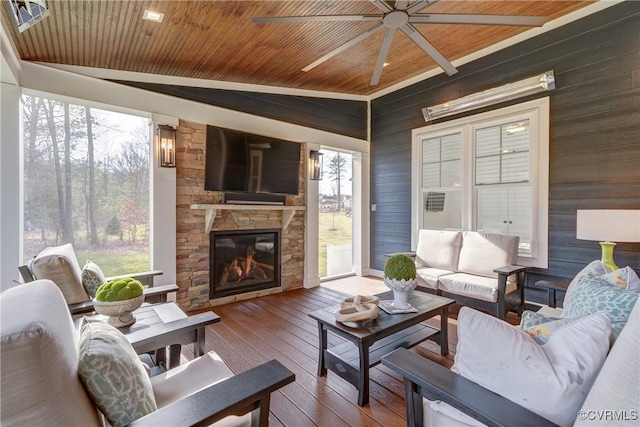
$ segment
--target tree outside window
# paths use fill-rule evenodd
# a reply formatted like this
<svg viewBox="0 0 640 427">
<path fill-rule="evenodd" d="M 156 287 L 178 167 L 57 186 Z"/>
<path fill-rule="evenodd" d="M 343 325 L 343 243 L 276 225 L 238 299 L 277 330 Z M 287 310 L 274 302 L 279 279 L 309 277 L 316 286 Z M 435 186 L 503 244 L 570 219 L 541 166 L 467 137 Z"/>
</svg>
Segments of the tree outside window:
<svg viewBox="0 0 640 427">
<path fill-rule="evenodd" d="M 119 274 L 129 271 L 141 271 L 149 269 L 149 200 L 150 136 L 146 118 L 128 115 L 39 97 L 25 96 L 23 100 L 24 188 L 24 258 L 29 259 L 46 247 L 72 242 L 81 266 L 87 258 L 99 264 L 107 275 Z"/>
</svg>

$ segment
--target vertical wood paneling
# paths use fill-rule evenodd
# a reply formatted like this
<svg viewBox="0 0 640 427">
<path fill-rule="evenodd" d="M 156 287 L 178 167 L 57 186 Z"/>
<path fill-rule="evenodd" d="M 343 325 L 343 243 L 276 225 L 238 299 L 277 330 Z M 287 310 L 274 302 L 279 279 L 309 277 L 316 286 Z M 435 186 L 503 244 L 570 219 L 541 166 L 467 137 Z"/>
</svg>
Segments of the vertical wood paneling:
<svg viewBox="0 0 640 427">
<path fill-rule="evenodd" d="M 618 5 L 466 65 L 453 77 L 437 76 L 372 101 L 371 188 L 371 203 L 377 204 L 377 211 L 371 213 L 371 268 L 383 269 L 385 252 L 409 250 L 411 238 L 410 209 L 396 213 L 398 204 L 410 206 L 411 129 L 425 126 L 420 108 L 516 80 L 550 69 L 555 70 L 557 89 L 550 93 L 551 107 L 550 130 L 549 261 L 549 269 L 537 269 L 530 276 L 530 283 L 541 278 L 572 277 L 589 261 L 601 258 L 598 242 L 582 241 L 575 238 L 576 210 L 605 208 L 640 209 L 640 10 L 640 2 L 625 2 Z M 617 264 L 640 270 L 640 243 L 619 243 L 615 255 Z M 388 185 L 388 177 L 392 177 L 393 185 Z M 528 290 L 530 296 L 537 297 L 533 291 Z"/>
</svg>

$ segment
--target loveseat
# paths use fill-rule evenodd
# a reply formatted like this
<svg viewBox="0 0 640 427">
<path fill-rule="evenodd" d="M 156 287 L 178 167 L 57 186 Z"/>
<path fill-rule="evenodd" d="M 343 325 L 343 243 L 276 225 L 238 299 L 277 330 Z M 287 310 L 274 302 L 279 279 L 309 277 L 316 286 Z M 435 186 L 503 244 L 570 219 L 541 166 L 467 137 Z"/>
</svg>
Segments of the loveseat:
<svg viewBox="0 0 640 427">
<path fill-rule="evenodd" d="M 464 231 L 450 231 L 421 229 L 419 233 L 415 259 L 417 271 L 418 290 L 439 294 L 456 300 L 459 304 L 490 312 L 503 320 L 509 310 L 517 309 L 520 315 L 524 309 L 524 287 L 526 267 L 516 265 L 518 256 L 519 237 L 499 234 Z"/>
<path fill-rule="evenodd" d="M 576 426 L 638 426 L 640 421 L 640 281 L 634 271 L 627 267 L 614 272 L 602 271 L 595 261 L 575 277 L 568 289 L 563 311 L 545 308 L 537 312 L 526 312 L 519 327 L 466 307 L 461 308 L 458 318 L 458 338 L 454 368 L 449 370 L 405 349 L 396 350 L 383 358 L 382 363 L 400 373 L 405 379 L 408 426 Z M 534 317 L 545 323 L 527 326 Z M 560 318 L 549 319 L 547 315 L 556 315 Z"/>
</svg>

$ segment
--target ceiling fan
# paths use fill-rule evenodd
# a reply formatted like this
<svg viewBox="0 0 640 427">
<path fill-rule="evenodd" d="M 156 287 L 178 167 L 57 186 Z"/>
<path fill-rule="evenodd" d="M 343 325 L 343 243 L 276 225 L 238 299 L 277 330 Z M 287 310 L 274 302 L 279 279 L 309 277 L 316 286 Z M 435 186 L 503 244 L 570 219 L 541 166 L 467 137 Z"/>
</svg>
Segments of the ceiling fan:
<svg viewBox="0 0 640 427">
<path fill-rule="evenodd" d="M 412 24 L 461 24 L 484 25 L 535 26 L 542 26 L 548 18 L 537 16 L 502 15 L 465 14 L 423 14 L 417 13 L 426 7 L 433 4 L 439 0 L 419 0 L 410 5 L 408 0 L 396 0 L 393 6 L 383 0 L 370 0 L 377 8 L 381 10 L 383 14 L 343 15 L 289 16 L 275 17 L 255 17 L 252 22 L 260 24 L 290 22 L 345 21 L 366 21 L 379 22 L 374 27 L 353 38 L 302 69 L 305 73 L 343 51 L 355 45 L 380 29 L 386 30 L 370 84 L 372 87 L 379 83 L 380 77 L 396 30 L 400 30 L 428 55 L 449 75 L 457 74 L 457 70 Z"/>
</svg>

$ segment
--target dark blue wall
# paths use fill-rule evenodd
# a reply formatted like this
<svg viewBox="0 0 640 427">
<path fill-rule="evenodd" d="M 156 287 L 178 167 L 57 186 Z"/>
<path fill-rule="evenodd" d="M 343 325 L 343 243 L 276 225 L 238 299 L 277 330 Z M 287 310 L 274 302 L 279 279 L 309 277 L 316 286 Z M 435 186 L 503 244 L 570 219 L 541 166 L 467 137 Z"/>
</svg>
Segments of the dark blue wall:
<svg viewBox="0 0 640 427">
<path fill-rule="evenodd" d="M 411 129 L 426 126 L 421 108 L 554 69 L 557 90 L 540 96 L 551 96 L 550 134 L 549 270 L 536 270 L 529 276 L 529 283 L 542 278 L 571 277 L 591 260 L 601 258 L 597 242 L 580 241 L 575 238 L 576 209 L 620 208 L 640 209 L 640 72 L 640 2 L 628 1 L 460 67 L 459 73 L 451 77 L 440 75 L 372 101 L 371 184 L 371 203 L 377 204 L 377 211 L 371 213 L 371 267 L 382 271 L 385 259 L 384 253 L 409 250 L 411 239 Z M 630 265 L 640 272 L 640 244 L 620 243 L 616 248 L 616 262 L 622 266 Z M 528 289 L 528 294 L 536 300 L 540 296 Z M 503 107 L 511 102 L 489 108 Z"/>
</svg>

